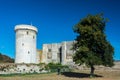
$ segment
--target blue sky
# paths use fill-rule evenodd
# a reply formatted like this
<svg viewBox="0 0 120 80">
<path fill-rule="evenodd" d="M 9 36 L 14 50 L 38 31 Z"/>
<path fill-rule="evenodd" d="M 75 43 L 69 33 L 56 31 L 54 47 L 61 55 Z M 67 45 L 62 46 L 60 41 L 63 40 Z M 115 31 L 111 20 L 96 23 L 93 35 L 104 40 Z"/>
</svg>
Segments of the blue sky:
<svg viewBox="0 0 120 80">
<path fill-rule="evenodd" d="M 113 46 L 115 48 L 115 52 L 114 59 L 116 60 L 120 60 L 120 36 L 119 38 L 120 32 L 120 25 L 119 21 L 120 15 L 120 1 L 118 0 L 0 0 L 0 52 L 14 58 L 15 52 L 15 34 L 14 29 L 15 25 L 22 24 L 31 24 L 37 27 L 39 31 L 38 33 L 37 46 L 38 49 L 41 49 L 43 43 L 49 43 L 67 41 L 71 41 L 75 39 L 76 35 L 74 32 L 73 33 L 72 27 L 79 22 L 81 18 L 85 17 L 87 14 L 91 14 L 104 13 L 104 17 L 109 19 L 110 20 L 107 24 L 105 33 L 107 34 L 107 38 Z"/>
</svg>

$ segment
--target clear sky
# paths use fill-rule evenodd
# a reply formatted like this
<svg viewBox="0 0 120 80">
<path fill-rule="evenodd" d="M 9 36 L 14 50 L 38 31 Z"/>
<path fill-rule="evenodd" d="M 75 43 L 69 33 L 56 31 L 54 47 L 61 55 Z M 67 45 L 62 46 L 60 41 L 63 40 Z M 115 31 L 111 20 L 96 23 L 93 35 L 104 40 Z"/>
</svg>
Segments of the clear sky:
<svg viewBox="0 0 120 80">
<path fill-rule="evenodd" d="M 15 25 L 22 24 L 32 24 L 32 25 L 37 27 L 39 31 L 38 33 L 37 46 L 38 49 L 42 49 L 42 44 L 47 43 L 52 43 L 66 41 L 71 41 L 75 39 L 76 35 L 73 31 L 72 28 L 73 26 L 79 22 L 81 18 L 85 17 L 87 14 L 91 14 L 104 13 L 104 17 L 109 19 L 110 20 L 107 24 L 105 33 L 107 34 L 107 38 L 113 46 L 115 48 L 115 52 L 114 59 L 116 60 L 120 60 L 120 15 L 120 0 L 0 0 L 0 52 L 9 56 L 13 58 L 15 57 L 15 34 L 14 29 Z"/>
</svg>

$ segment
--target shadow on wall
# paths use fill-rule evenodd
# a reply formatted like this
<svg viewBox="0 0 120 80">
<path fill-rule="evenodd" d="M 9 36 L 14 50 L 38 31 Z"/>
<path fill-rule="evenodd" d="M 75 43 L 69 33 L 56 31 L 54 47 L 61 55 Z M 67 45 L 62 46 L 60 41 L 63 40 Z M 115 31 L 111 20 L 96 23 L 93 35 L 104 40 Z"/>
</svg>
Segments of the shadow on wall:
<svg viewBox="0 0 120 80">
<path fill-rule="evenodd" d="M 90 76 L 90 74 L 84 73 L 71 72 L 64 72 L 61 74 L 67 77 L 71 77 L 82 78 L 89 78 Z M 94 76 L 97 77 L 102 77 L 104 76 L 98 75 L 95 74 Z"/>
</svg>

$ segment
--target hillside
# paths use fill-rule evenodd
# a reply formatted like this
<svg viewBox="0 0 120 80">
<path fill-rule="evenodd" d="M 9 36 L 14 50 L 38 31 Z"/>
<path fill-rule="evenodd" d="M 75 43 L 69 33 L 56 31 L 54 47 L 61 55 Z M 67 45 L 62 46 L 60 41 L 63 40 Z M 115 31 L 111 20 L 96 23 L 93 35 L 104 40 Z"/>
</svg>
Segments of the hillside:
<svg viewBox="0 0 120 80">
<path fill-rule="evenodd" d="M 4 55 L 0 53 L 0 63 L 14 63 L 14 59 L 13 59 L 6 55 Z"/>
</svg>

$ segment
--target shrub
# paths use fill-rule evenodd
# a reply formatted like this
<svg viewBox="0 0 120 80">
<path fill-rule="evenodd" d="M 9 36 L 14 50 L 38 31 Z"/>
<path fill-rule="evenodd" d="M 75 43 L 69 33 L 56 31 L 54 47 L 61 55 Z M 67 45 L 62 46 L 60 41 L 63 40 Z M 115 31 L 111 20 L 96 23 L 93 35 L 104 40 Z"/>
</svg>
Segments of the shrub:
<svg viewBox="0 0 120 80">
<path fill-rule="evenodd" d="M 69 67 L 65 65 L 61 65 L 60 63 L 50 63 L 46 65 L 46 70 L 50 70 L 50 72 L 57 72 L 59 68 L 62 72 L 70 69 L 69 68 Z"/>
</svg>

